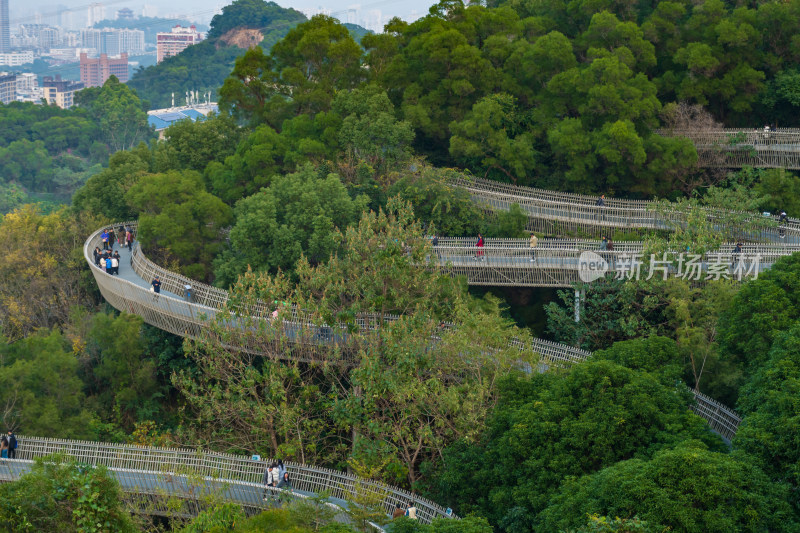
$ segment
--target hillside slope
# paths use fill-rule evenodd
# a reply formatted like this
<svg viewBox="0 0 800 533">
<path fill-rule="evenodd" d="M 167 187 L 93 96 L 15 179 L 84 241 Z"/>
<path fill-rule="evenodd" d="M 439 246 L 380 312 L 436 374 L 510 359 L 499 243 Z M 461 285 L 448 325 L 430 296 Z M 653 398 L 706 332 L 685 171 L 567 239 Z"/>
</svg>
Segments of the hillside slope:
<svg viewBox="0 0 800 533">
<path fill-rule="evenodd" d="M 233 68 L 236 58 L 243 54 L 247 48 L 260 44 L 265 50 L 269 49 L 293 27 L 307 19 L 299 11 L 283 8 L 274 3 L 261 0 L 237 0 L 224 8 L 222 14 L 214 17 L 206 40 L 187 49 L 179 55 L 169 58 L 154 66 L 138 69 L 128 84 L 137 91 L 140 98 L 148 102 L 151 109 L 170 107 L 173 92 L 176 104 L 183 104 L 186 91 L 212 92 L 212 99 L 216 99 L 216 92 Z M 254 40 L 256 36 L 260 37 L 259 41 Z"/>
</svg>

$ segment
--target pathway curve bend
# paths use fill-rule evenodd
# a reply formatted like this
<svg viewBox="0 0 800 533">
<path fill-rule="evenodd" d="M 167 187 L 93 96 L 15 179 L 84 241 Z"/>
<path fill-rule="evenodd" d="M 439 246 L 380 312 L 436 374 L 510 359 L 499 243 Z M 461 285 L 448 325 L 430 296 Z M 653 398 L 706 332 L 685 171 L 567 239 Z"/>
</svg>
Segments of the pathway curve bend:
<svg viewBox="0 0 800 533">
<path fill-rule="evenodd" d="M 121 250 L 120 276 L 111 276 L 93 264 L 92 249 L 100 244 L 101 228 L 92 234 L 84 244 L 84 255 L 104 299 L 118 310 L 138 315 L 148 324 L 177 335 L 192 338 L 201 338 L 204 330 L 214 321 L 218 312 L 228 302 L 228 292 L 190 279 L 163 268 L 146 258 L 137 240 L 130 252 L 126 249 Z M 302 361 L 323 360 L 328 351 L 315 348 L 346 341 L 348 333 L 344 325 L 316 325 L 300 315 L 296 309 L 292 309 L 288 317 L 277 320 L 272 319 L 272 308 L 262 303 L 251 309 L 257 320 L 269 322 L 271 328 L 280 328 L 283 338 L 296 339 L 303 344 L 298 352 L 294 352 L 293 357 Z M 697 391 L 692 391 L 696 400 L 695 413 L 707 420 L 711 429 L 730 441 L 735 435 L 741 419 L 734 410 Z M 592 356 L 591 352 L 566 345 L 535 338 L 530 349 L 539 354 L 544 368 L 551 366 L 567 366 L 582 362 Z M 246 336 L 234 348 L 253 353 L 263 353 L 263 344 L 251 341 L 253 336 Z M 150 291 L 150 281 L 158 275 L 162 282 L 162 293 L 157 295 Z M 374 327 L 374 323 L 365 318 L 358 323 L 363 328 Z M 136 229 L 136 222 L 120 223 Z M 191 287 L 191 299 L 186 294 L 186 286 Z"/>
</svg>

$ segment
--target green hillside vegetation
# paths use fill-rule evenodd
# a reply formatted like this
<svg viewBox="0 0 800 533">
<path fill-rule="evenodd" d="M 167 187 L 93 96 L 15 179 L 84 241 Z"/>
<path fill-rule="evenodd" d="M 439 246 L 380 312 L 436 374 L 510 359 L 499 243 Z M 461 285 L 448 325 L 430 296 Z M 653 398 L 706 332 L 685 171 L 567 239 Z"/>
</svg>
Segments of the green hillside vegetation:
<svg viewBox="0 0 800 533">
<path fill-rule="evenodd" d="M 292 9 L 285 9 L 272 2 L 260 0 L 238 0 L 223 8 L 223 13 L 214 17 L 205 40 L 177 55 L 167 59 L 156 65 L 138 69 L 128 83 L 152 109 L 170 107 L 173 92 L 177 101 L 183 101 L 186 91 L 212 92 L 212 101 L 217 99 L 217 91 L 232 69 L 236 58 L 244 53 L 245 49 L 226 43 L 223 38 L 229 31 L 244 28 L 260 30 L 263 36 L 260 46 L 269 49 L 295 25 L 306 19 L 302 14 Z"/>
<path fill-rule="evenodd" d="M 75 98 L 78 106 L 66 111 L 54 106 L 15 102 L 8 105 L 0 105 L 0 213 L 6 213 L 25 203 L 40 200 L 47 206 L 70 203 L 73 193 L 107 164 L 109 153 L 131 147 L 151 137 L 141 101 L 129 88 L 112 76 L 103 87 L 87 89 L 78 93 Z"/>
</svg>

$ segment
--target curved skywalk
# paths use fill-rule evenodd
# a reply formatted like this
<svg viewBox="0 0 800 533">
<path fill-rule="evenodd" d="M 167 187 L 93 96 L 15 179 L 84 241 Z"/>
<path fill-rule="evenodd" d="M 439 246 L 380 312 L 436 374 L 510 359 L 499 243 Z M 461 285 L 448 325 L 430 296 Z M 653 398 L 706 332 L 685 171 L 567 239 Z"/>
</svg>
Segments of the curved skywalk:
<svg viewBox="0 0 800 533">
<path fill-rule="evenodd" d="M 124 248 L 120 250 L 120 276 L 112 276 L 93 265 L 92 251 L 100 242 L 101 229 L 91 235 L 84 245 L 84 254 L 102 294 L 106 301 L 118 310 L 141 316 L 145 322 L 161 329 L 184 337 L 201 338 L 228 300 L 227 291 L 200 283 L 160 267 L 145 257 L 136 241 L 131 252 Z M 293 308 L 287 317 L 285 311 L 279 320 L 272 320 L 272 308 L 262 303 L 249 310 L 255 314 L 255 319 L 282 331 L 281 337 L 295 342 L 301 348 L 286 357 L 307 361 L 324 359 L 331 350 L 314 350 L 315 346 L 328 346 L 346 340 L 348 333 L 344 326 L 313 325 Z M 697 403 L 693 410 L 708 421 L 711 428 L 728 440 L 734 436 L 741 420 L 733 410 L 698 392 L 693 390 Z M 591 356 L 591 352 L 535 338 L 531 349 L 540 354 L 542 367 L 567 366 L 584 361 Z M 231 347 L 253 353 L 263 353 L 270 348 L 255 335 L 241 335 Z M 476 265 L 469 268 L 492 270 L 489 260 L 480 261 L 474 256 L 465 260 Z M 158 275 L 162 283 L 161 295 L 150 292 L 150 282 Z M 449 243 L 445 240 L 436 248 L 447 249 Z M 537 263 L 526 263 L 533 269 L 540 260 L 537 247 Z M 187 297 L 186 285 L 191 286 L 191 298 Z M 360 327 L 375 327 L 365 321 Z M 124 223 L 135 228 L 136 222 Z M 454 246 L 459 252 L 464 247 Z"/>
</svg>

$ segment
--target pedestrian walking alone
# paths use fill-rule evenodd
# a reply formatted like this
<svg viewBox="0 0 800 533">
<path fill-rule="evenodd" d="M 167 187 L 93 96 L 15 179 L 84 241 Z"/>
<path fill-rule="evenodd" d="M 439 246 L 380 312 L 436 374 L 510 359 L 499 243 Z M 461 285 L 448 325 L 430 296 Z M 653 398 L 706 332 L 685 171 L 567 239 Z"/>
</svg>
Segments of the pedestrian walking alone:
<svg viewBox="0 0 800 533">
<path fill-rule="evenodd" d="M 537 247 L 538 243 L 538 239 L 536 235 L 532 233 L 529 241 L 529 245 L 531 257 L 530 258 L 530 262 L 536 262 L 535 249 Z"/>
<path fill-rule="evenodd" d="M 742 247 L 742 243 L 737 242 L 732 252 L 731 257 L 731 269 L 734 269 L 735 264 L 741 262 Z"/>
<path fill-rule="evenodd" d="M 605 215 L 604 211 L 605 203 L 605 196 L 603 193 L 597 201 L 596 204 L 599 208 L 600 214 L 600 218 L 601 220 L 605 220 Z"/>
<path fill-rule="evenodd" d="M 484 246 L 484 239 L 483 237 L 479 232 L 478 237 L 478 242 L 477 240 L 476 246 L 478 249 L 476 253 L 476 260 L 482 261 L 485 260 L 483 248 Z"/>
<path fill-rule="evenodd" d="M 154 280 L 151 283 L 152 287 L 151 289 L 154 293 L 159 294 L 161 286 L 161 282 L 158 276 L 155 276 Z"/>
<path fill-rule="evenodd" d="M 779 238 L 785 238 L 785 226 L 788 222 L 788 218 L 787 214 L 785 210 L 781 210 L 778 221 L 779 225 Z"/>
</svg>

